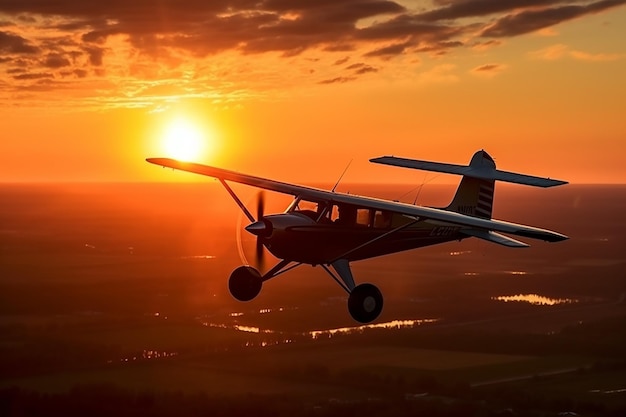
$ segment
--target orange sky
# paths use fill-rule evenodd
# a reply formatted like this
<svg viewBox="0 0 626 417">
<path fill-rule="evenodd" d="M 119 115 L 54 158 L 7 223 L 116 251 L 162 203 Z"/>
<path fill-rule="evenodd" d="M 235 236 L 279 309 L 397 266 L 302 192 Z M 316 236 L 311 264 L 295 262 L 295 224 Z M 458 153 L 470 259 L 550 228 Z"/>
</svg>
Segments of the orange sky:
<svg viewBox="0 0 626 417">
<path fill-rule="evenodd" d="M 163 133 L 175 118 L 184 118 L 204 135 L 205 149 L 194 160 L 288 182 L 334 181 L 352 159 L 345 182 L 389 181 L 422 182 L 426 174 L 370 164 L 367 159 L 385 154 L 466 164 L 474 151 L 484 148 L 495 158 L 499 168 L 564 179 L 574 183 L 626 183 L 626 13 L 625 0 L 444 0 L 422 1 L 353 0 L 176 1 L 112 0 L 101 2 L 5 0 L 0 3 L 0 120 L 2 125 L 0 182 L 31 181 L 196 181 L 194 175 L 161 170 L 144 162 L 145 157 L 164 156 Z"/>
</svg>

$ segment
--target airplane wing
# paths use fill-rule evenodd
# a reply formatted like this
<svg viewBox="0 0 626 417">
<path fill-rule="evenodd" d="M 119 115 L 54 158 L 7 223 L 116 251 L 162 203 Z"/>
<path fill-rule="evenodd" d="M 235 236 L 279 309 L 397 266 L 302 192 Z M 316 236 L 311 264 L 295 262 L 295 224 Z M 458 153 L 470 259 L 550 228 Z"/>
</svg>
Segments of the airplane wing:
<svg viewBox="0 0 626 417">
<path fill-rule="evenodd" d="M 297 196 L 305 195 L 310 198 L 316 198 L 324 200 L 328 200 L 327 194 L 335 195 L 332 192 L 315 188 L 296 185 L 249 175 L 243 174 L 237 172 L 209 166 L 190 162 L 184 162 L 168 158 L 146 158 L 147 162 L 166 167 L 194 173 L 224 180 L 243 184 L 290 195 Z"/>
<path fill-rule="evenodd" d="M 523 247 L 528 247 L 529 245 L 525 243 L 493 231 L 470 229 L 462 229 L 461 233 L 466 235 L 475 237 L 479 238 L 508 247 L 520 248 Z"/>
<path fill-rule="evenodd" d="M 401 214 L 431 223 L 442 225 L 456 226 L 469 229 L 499 232 L 552 242 L 565 240 L 569 237 L 556 232 L 540 228 L 497 220 L 479 218 L 441 209 L 426 207 L 391 201 L 334 192 L 315 188 L 296 185 L 244 174 L 205 165 L 166 158 L 147 158 L 147 162 L 166 167 L 208 176 L 222 180 L 235 182 L 268 190 L 314 200 L 356 205 L 377 210 L 389 211 Z M 478 237 L 494 241 L 497 237 L 484 235 Z"/>
</svg>

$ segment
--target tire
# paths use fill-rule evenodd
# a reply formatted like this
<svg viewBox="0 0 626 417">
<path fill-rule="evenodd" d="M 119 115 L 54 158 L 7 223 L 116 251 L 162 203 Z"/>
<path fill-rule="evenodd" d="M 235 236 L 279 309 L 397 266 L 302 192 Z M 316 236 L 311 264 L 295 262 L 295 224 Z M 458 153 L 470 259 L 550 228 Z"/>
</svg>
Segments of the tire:
<svg viewBox="0 0 626 417">
<path fill-rule="evenodd" d="M 374 284 L 364 283 L 355 287 L 350 294 L 348 301 L 348 308 L 351 315 L 356 321 L 363 323 L 368 323 L 376 319 L 381 313 L 383 306 L 383 298 L 381 292 Z"/>
<path fill-rule="evenodd" d="M 240 301 L 249 301 L 255 298 L 260 293 L 262 286 L 262 279 L 258 270 L 249 266 L 240 266 L 231 273 L 228 284 L 231 295 L 236 299 Z"/>
</svg>

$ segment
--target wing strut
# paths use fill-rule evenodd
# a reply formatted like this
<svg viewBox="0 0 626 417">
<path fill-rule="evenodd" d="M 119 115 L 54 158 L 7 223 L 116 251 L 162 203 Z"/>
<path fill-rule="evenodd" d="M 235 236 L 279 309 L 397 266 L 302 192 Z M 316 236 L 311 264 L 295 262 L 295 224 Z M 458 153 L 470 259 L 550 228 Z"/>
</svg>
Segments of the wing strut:
<svg viewBox="0 0 626 417">
<path fill-rule="evenodd" d="M 344 253 L 332 260 L 329 264 L 333 264 L 338 261 L 345 258 L 356 251 L 361 249 L 375 242 L 391 235 L 410 226 L 411 226 L 420 221 L 420 218 L 405 216 L 412 219 L 412 221 L 408 222 L 389 231 L 366 242 Z"/>
<path fill-rule="evenodd" d="M 339 279 L 325 264 L 321 264 L 322 268 L 337 282 L 337 284 L 349 294 L 351 293 L 355 286 L 355 284 L 348 261 L 344 259 L 340 259 L 332 264 L 333 267 L 339 276 Z"/>
<path fill-rule="evenodd" d="M 226 183 L 224 179 L 220 178 L 219 179 L 219 180 L 223 186 L 224 186 L 231 196 L 242 210 L 251 223 L 253 223 L 257 221 L 252 215 L 242 202 L 234 192 L 230 186 Z"/>
<path fill-rule="evenodd" d="M 282 274 L 295 268 L 303 264 L 301 263 L 295 263 L 291 266 L 292 261 L 283 259 L 277 264 L 269 271 L 262 276 L 261 278 L 263 282 Z"/>
</svg>

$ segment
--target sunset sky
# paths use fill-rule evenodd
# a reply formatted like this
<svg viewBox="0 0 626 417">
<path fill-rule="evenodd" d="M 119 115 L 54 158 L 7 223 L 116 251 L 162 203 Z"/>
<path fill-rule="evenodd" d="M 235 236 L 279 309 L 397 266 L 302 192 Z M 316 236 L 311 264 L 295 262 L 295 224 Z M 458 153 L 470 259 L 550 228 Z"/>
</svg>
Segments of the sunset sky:
<svg viewBox="0 0 626 417">
<path fill-rule="evenodd" d="M 382 154 L 466 164 L 475 150 L 485 149 L 495 158 L 498 168 L 563 179 L 575 183 L 626 183 L 626 0 L 430 0 L 424 1 L 338 0 L 126 0 L 86 1 L 1 0 L 0 5 L 0 121 L 2 128 L 0 182 L 45 181 L 194 181 L 196 176 L 160 169 L 145 162 L 146 157 L 182 155 L 171 149 L 177 134 L 202 140 L 202 148 L 187 150 L 186 159 L 290 182 L 334 182 L 352 159 L 345 182 L 422 182 L 425 174 L 371 164 L 367 160 Z"/>
</svg>

